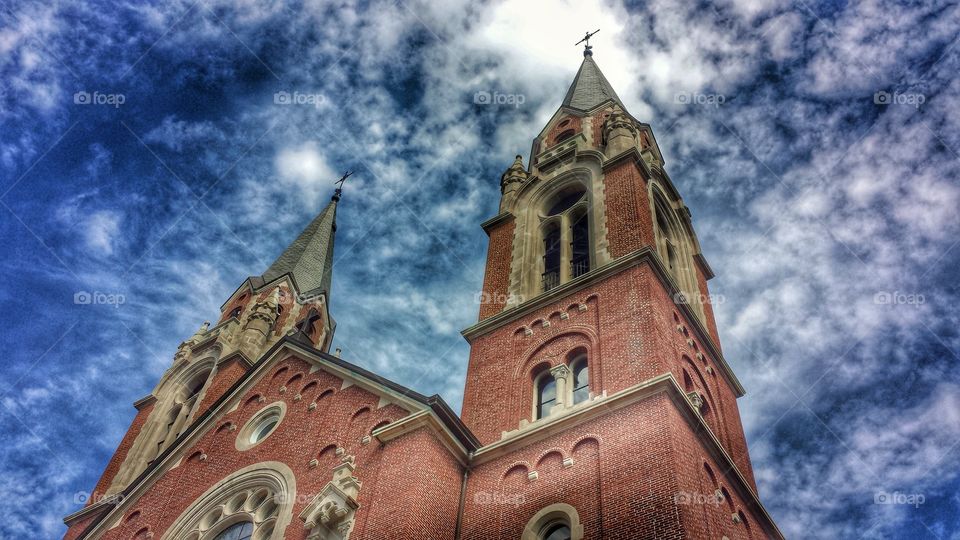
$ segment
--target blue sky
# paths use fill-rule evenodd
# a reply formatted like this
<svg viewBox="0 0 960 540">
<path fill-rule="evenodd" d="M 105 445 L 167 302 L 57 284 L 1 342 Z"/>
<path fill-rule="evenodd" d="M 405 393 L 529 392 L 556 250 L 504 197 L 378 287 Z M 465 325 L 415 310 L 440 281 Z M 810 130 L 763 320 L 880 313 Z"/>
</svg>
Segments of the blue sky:
<svg viewBox="0 0 960 540">
<path fill-rule="evenodd" d="M 77 496 L 91 489 L 133 416 L 132 402 L 150 392 L 177 348 L 248 275 L 259 274 L 331 196 L 331 181 L 344 169 L 356 170 L 339 211 L 332 308 L 344 357 L 427 394 L 440 393 L 459 410 L 468 349 L 458 331 L 475 321 L 486 245 L 479 223 L 497 212 L 499 176 L 555 111 L 582 58 L 574 41 L 596 27 L 595 58 L 633 115 L 652 125 L 672 177 L 691 208 L 704 253 L 718 275 L 712 283 L 723 349 L 749 394 L 739 401 L 762 499 L 789 538 L 959 538 L 960 394 L 958 316 L 960 170 L 958 5 L 950 3 L 728 1 L 719 3 L 411 2 L 356 3 L 319 1 L 45 2 L 0 0 L 0 241 L 5 357 L 0 367 L 0 510 L 0 538 L 60 537 L 62 516 L 78 508 Z M 475 105 L 477 91 L 522 96 L 521 105 Z M 923 504 L 874 504 L 881 493 L 896 493 Z M 74 302 L 81 292 L 99 293 L 90 304 Z M 276 103 L 282 91 L 296 103 Z"/>
</svg>

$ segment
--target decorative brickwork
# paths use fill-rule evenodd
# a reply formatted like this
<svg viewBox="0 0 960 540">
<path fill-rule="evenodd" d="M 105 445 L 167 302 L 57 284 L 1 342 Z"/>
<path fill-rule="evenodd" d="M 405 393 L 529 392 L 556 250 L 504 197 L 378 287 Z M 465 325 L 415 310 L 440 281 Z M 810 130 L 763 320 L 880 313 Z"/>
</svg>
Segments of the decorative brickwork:
<svg viewBox="0 0 960 540">
<path fill-rule="evenodd" d="M 480 319 L 486 318 L 503 310 L 507 302 L 509 291 L 510 272 L 514 235 L 514 221 L 511 217 L 493 225 L 488 229 L 489 239 L 486 268 L 482 292 L 480 296 Z"/>
<path fill-rule="evenodd" d="M 666 173 L 651 130 L 628 114 L 588 52 L 561 107 L 536 139 L 528 168 L 519 155 L 501 177 L 500 214 L 484 224 L 489 240 L 478 323 L 463 332 L 471 347 L 460 417 L 437 396 L 426 397 L 326 353 L 335 327 L 327 309 L 337 196 L 263 276 L 251 277 L 230 297 L 216 326 L 205 324 L 178 348 L 173 363 L 152 394 L 139 403 L 137 415 L 102 476 L 90 505 L 67 518 L 67 538 L 206 540 L 239 523 L 248 523 L 255 540 L 379 540 L 383 539 L 484 540 L 495 537 L 540 540 L 550 531 L 565 531 L 569 539 L 744 539 L 783 538 L 759 500 L 737 404 L 743 390 L 722 355 L 707 284 L 712 272 L 700 253 L 687 208 Z M 118 497 L 102 501 L 108 489 Z"/>
</svg>

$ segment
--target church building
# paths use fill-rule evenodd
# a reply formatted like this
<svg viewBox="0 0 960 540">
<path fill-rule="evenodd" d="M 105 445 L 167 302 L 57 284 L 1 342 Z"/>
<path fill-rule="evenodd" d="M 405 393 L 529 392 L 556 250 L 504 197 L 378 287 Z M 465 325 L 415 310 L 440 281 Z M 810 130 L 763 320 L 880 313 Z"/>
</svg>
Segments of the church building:
<svg viewBox="0 0 960 540">
<path fill-rule="evenodd" d="M 667 171 L 651 126 L 630 115 L 586 47 L 582 64 L 556 113 L 535 137 L 527 164 L 519 155 L 501 176 L 499 213 L 481 224 L 489 240 L 478 322 L 461 332 L 471 346 L 463 402 L 459 416 L 439 395 L 425 396 L 329 352 L 336 325 L 330 309 L 336 215 L 341 190 L 263 274 L 247 278 L 227 299 L 215 324 L 206 323 L 178 347 L 170 366 L 151 393 L 134 403 L 137 413 L 84 508 L 66 517 L 67 540 L 407 540 L 750 539 L 783 538 L 759 499 L 736 400 L 745 392 L 722 354 L 707 284 L 714 274 L 700 250 L 687 207 Z"/>
</svg>

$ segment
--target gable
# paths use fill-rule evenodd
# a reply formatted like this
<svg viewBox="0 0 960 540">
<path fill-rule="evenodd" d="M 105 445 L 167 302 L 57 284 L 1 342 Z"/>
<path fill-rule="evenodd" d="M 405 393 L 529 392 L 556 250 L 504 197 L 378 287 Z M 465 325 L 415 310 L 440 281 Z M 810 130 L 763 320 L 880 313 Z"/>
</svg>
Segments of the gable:
<svg viewBox="0 0 960 540">
<path fill-rule="evenodd" d="M 477 445 L 476 440 L 438 396 L 427 397 L 342 360 L 316 350 L 299 336 L 285 338 L 269 351 L 214 402 L 191 426 L 115 499 L 101 503 L 103 514 L 95 520 L 79 538 L 104 531 L 119 524 L 122 516 L 133 509 L 146 492 L 163 491 L 164 477 L 183 473 L 176 470 L 181 467 L 204 467 L 209 463 L 228 470 L 281 456 L 290 466 L 315 466 L 330 447 L 351 453 L 374 446 L 374 432 L 390 431 L 392 438 L 401 434 L 387 427 L 402 424 L 411 430 L 426 426 L 461 462 Z M 247 445 L 254 421 L 272 406 L 278 411 L 279 422 L 262 441 Z M 184 490 L 183 497 L 191 496 L 190 490 L 200 485 Z M 411 418 L 417 422 L 402 422 Z"/>
</svg>

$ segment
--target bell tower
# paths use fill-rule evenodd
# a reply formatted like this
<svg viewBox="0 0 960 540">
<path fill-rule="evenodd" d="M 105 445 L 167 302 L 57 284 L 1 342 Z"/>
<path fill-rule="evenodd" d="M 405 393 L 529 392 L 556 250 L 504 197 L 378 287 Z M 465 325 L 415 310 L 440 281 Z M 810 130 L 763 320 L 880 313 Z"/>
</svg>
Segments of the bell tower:
<svg viewBox="0 0 960 540">
<path fill-rule="evenodd" d="M 248 277 L 222 306 L 220 319 L 212 326 L 208 321 L 178 347 L 171 364 L 150 395 L 135 403 L 138 413 L 94 491 L 95 498 L 109 497 L 123 490 L 173 443 L 179 435 L 233 383 L 251 368 L 261 355 L 285 336 L 299 332 L 318 349 L 328 352 L 336 325 L 329 313 L 328 303 L 332 272 L 336 209 L 341 193 L 337 190 L 331 201 L 309 224 L 262 275 Z"/>
<path fill-rule="evenodd" d="M 498 215 L 481 224 L 490 239 L 478 322 L 463 332 L 471 347 L 461 418 L 482 443 L 476 462 L 496 461 L 502 469 L 494 473 L 478 467 L 469 485 L 490 487 L 520 471 L 514 486 L 532 506 L 519 505 L 516 533 L 535 539 L 551 519 L 535 520 L 537 509 L 556 508 L 552 515 L 572 531 L 570 538 L 621 537 L 734 538 L 781 537 L 759 501 L 736 401 L 745 391 L 722 355 L 707 284 L 713 273 L 700 251 L 689 211 L 668 172 L 651 126 L 631 115 L 595 62 L 590 46 L 558 110 L 534 139 L 527 166 L 519 154 L 500 178 L 501 197 Z M 683 505 L 684 494 L 717 504 Z M 567 473 L 580 460 L 589 470 Z M 557 467 L 547 457 L 557 454 Z"/>
</svg>

